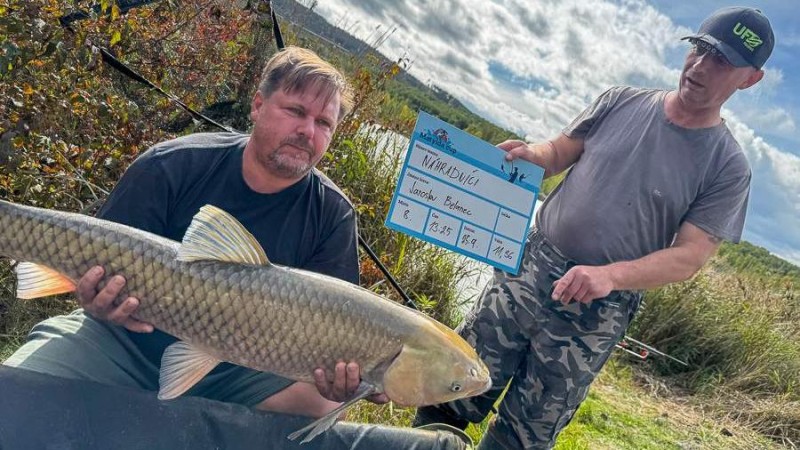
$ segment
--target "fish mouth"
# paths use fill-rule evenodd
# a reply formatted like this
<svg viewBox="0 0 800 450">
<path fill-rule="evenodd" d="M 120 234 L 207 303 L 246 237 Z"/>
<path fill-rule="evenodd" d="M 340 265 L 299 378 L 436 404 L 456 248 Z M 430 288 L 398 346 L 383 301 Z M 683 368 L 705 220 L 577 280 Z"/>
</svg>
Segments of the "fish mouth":
<svg viewBox="0 0 800 450">
<path fill-rule="evenodd" d="M 472 389 L 468 391 L 467 396 L 469 397 L 479 395 L 484 393 L 490 389 L 493 384 L 491 378 L 487 378 L 484 383 L 476 386 Z"/>
<path fill-rule="evenodd" d="M 473 391 L 472 395 L 478 395 L 482 394 L 487 391 L 492 387 L 492 381 L 490 377 L 489 380 L 488 378 L 484 384 L 485 385 L 480 386 Z"/>
</svg>

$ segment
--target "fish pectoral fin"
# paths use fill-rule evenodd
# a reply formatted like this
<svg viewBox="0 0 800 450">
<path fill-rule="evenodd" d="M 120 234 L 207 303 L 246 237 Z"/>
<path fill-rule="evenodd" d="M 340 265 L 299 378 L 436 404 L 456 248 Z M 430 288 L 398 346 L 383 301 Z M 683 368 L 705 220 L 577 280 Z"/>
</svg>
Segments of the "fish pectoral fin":
<svg viewBox="0 0 800 450">
<path fill-rule="evenodd" d="M 178 341 L 168 346 L 163 355 L 159 378 L 159 388 L 158 398 L 162 400 L 175 398 L 187 391 L 218 365 L 222 361 L 195 347 L 182 341 Z"/>
<path fill-rule="evenodd" d="M 235 218 L 223 210 L 211 205 L 204 205 L 194 217 L 185 234 L 178 252 L 177 259 L 183 261 L 213 260 L 256 265 L 269 265 L 270 263 L 262 247 L 252 234 Z"/>
<path fill-rule="evenodd" d="M 48 267 L 28 262 L 17 262 L 14 268 L 18 281 L 16 294 L 19 299 L 33 299 L 58 294 L 72 292 L 76 290 L 76 285 L 75 281 L 64 275 Z"/>
<path fill-rule="evenodd" d="M 288 435 L 288 439 L 293 441 L 306 433 L 305 437 L 300 443 L 302 444 L 307 443 L 323 432 L 331 428 L 336 422 L 341 412 L 352 406 L 357 402 L 369 396 L 381 392 L 374 386 L 362 381 L 351 399 L 341 405 L 323 417 L 300 429 Z"/>
</svg>

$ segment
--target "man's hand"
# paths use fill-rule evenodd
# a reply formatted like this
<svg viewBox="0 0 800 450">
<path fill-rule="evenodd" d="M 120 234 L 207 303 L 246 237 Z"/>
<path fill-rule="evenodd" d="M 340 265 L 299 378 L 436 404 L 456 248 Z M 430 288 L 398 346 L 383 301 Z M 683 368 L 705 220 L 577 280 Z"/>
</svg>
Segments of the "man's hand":
<svg viewBox="0 0 800 450">
<path fill-rule="evenodd" d="M 614 288 L 613 281 L 610 276 L 610 272 L 605 266 L 575 266 L 568 271 L 563 277 L 553 283 L 552 299 L 560 301 L 565 305 L 574 300 L 584 303 L 588 303 L 593 300 L 608 296 Z"/>
<path fill-rule="evenodd" d="M 133 297 L 126 298 L 119 304 L 115 302 L 125 284 L 126 280 L 121 276 L 117 275 L 111 278 L 105 287 L 98 292 L 97 288 L 104 275 L 104 269 L 98 265 L 88 271 L 80 280 L 77 286 L 77 294 L 80 304 L 87 313 L 99 319 L 114 323 L 134 332 L 147 333 L 154 331 L 153 325 L 136 319 L 130 316 L 139 307 L 139 300 Z"/>
<path fill-rule="evenodd" d="M 314 377 L 316 386 L 320 394 L 325 398 L 331 401 L 340 402 L 344 402 L 353 397 L 360 383 L 360 368 L 358 364 L 354 362 L 347 363 L 340 361 L 335 365 L 334 372 L 330 378 L 324 369 L 319 368 L 314 371 Z M 366 399 L 377 404 L 387 403 L 389 400 L 385 394 L 373 394 Z"/>
<path fill-rule="evenodd" d="M 519 158 L 537 165 L 545 169 L 544 177 L 545 179 L 562 172 L 570 167 L 580 159 L 584 149 L 582 140 L 568 137 L 562 133 L 550 140 L 546 140 L 540 143 L 529 143 L 519 140 L 507 140 L 497 145 L 497 147 L 507 152 L 504 159 L 511 161 Z"/>
<path fill-rule="evenodd" d="M 536 163 L 534 154 L 528 143 L 520 140 L 507 140 L 497 145 L 497 147 L 507 152 L 504 158 L 508 161 L 512 161 L 518 158 Z"/>
</svg>

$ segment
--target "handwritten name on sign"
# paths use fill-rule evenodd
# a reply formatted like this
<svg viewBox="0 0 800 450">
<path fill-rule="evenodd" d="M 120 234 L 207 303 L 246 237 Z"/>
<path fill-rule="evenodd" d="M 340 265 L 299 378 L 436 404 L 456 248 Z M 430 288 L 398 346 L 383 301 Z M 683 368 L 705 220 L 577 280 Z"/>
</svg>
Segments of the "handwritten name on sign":
<svg viewBox="0 0 800 450">
<path fill-rule="evenodd" d="M 515 274 L 519 269 L 528 225 L 545 170 L 525 161 L 506 161 L 504 151 L 424 112 L 420 112 L 406 155 L 386 221 L 388 227 L 457 252 Z"/>
</svg>

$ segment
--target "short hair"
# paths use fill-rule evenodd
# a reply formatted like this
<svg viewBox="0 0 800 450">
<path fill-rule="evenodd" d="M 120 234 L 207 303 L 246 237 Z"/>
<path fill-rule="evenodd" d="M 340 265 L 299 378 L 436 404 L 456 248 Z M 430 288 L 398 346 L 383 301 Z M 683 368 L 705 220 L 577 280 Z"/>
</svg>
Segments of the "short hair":
<svg viewBox="0 0 800 450">
<path fill-rule="evenodd" d="M 338 93 L 340 97 L 340 108 L 337 120 L 341 121 L 344 116 L 350 112 L 353 106 L 353 97 L 352 88 L 342 73 L 329 63 L 321 58 L 314 51 L 294 46 L 289 46 L 275 54 L 264 67 L 259 85 L 259 90 L 263 96 L 268 97 L 280 88 L 289 94 L 310 89 L 314 89 L 325 97 L 326 103 Z"/>
</svg>

